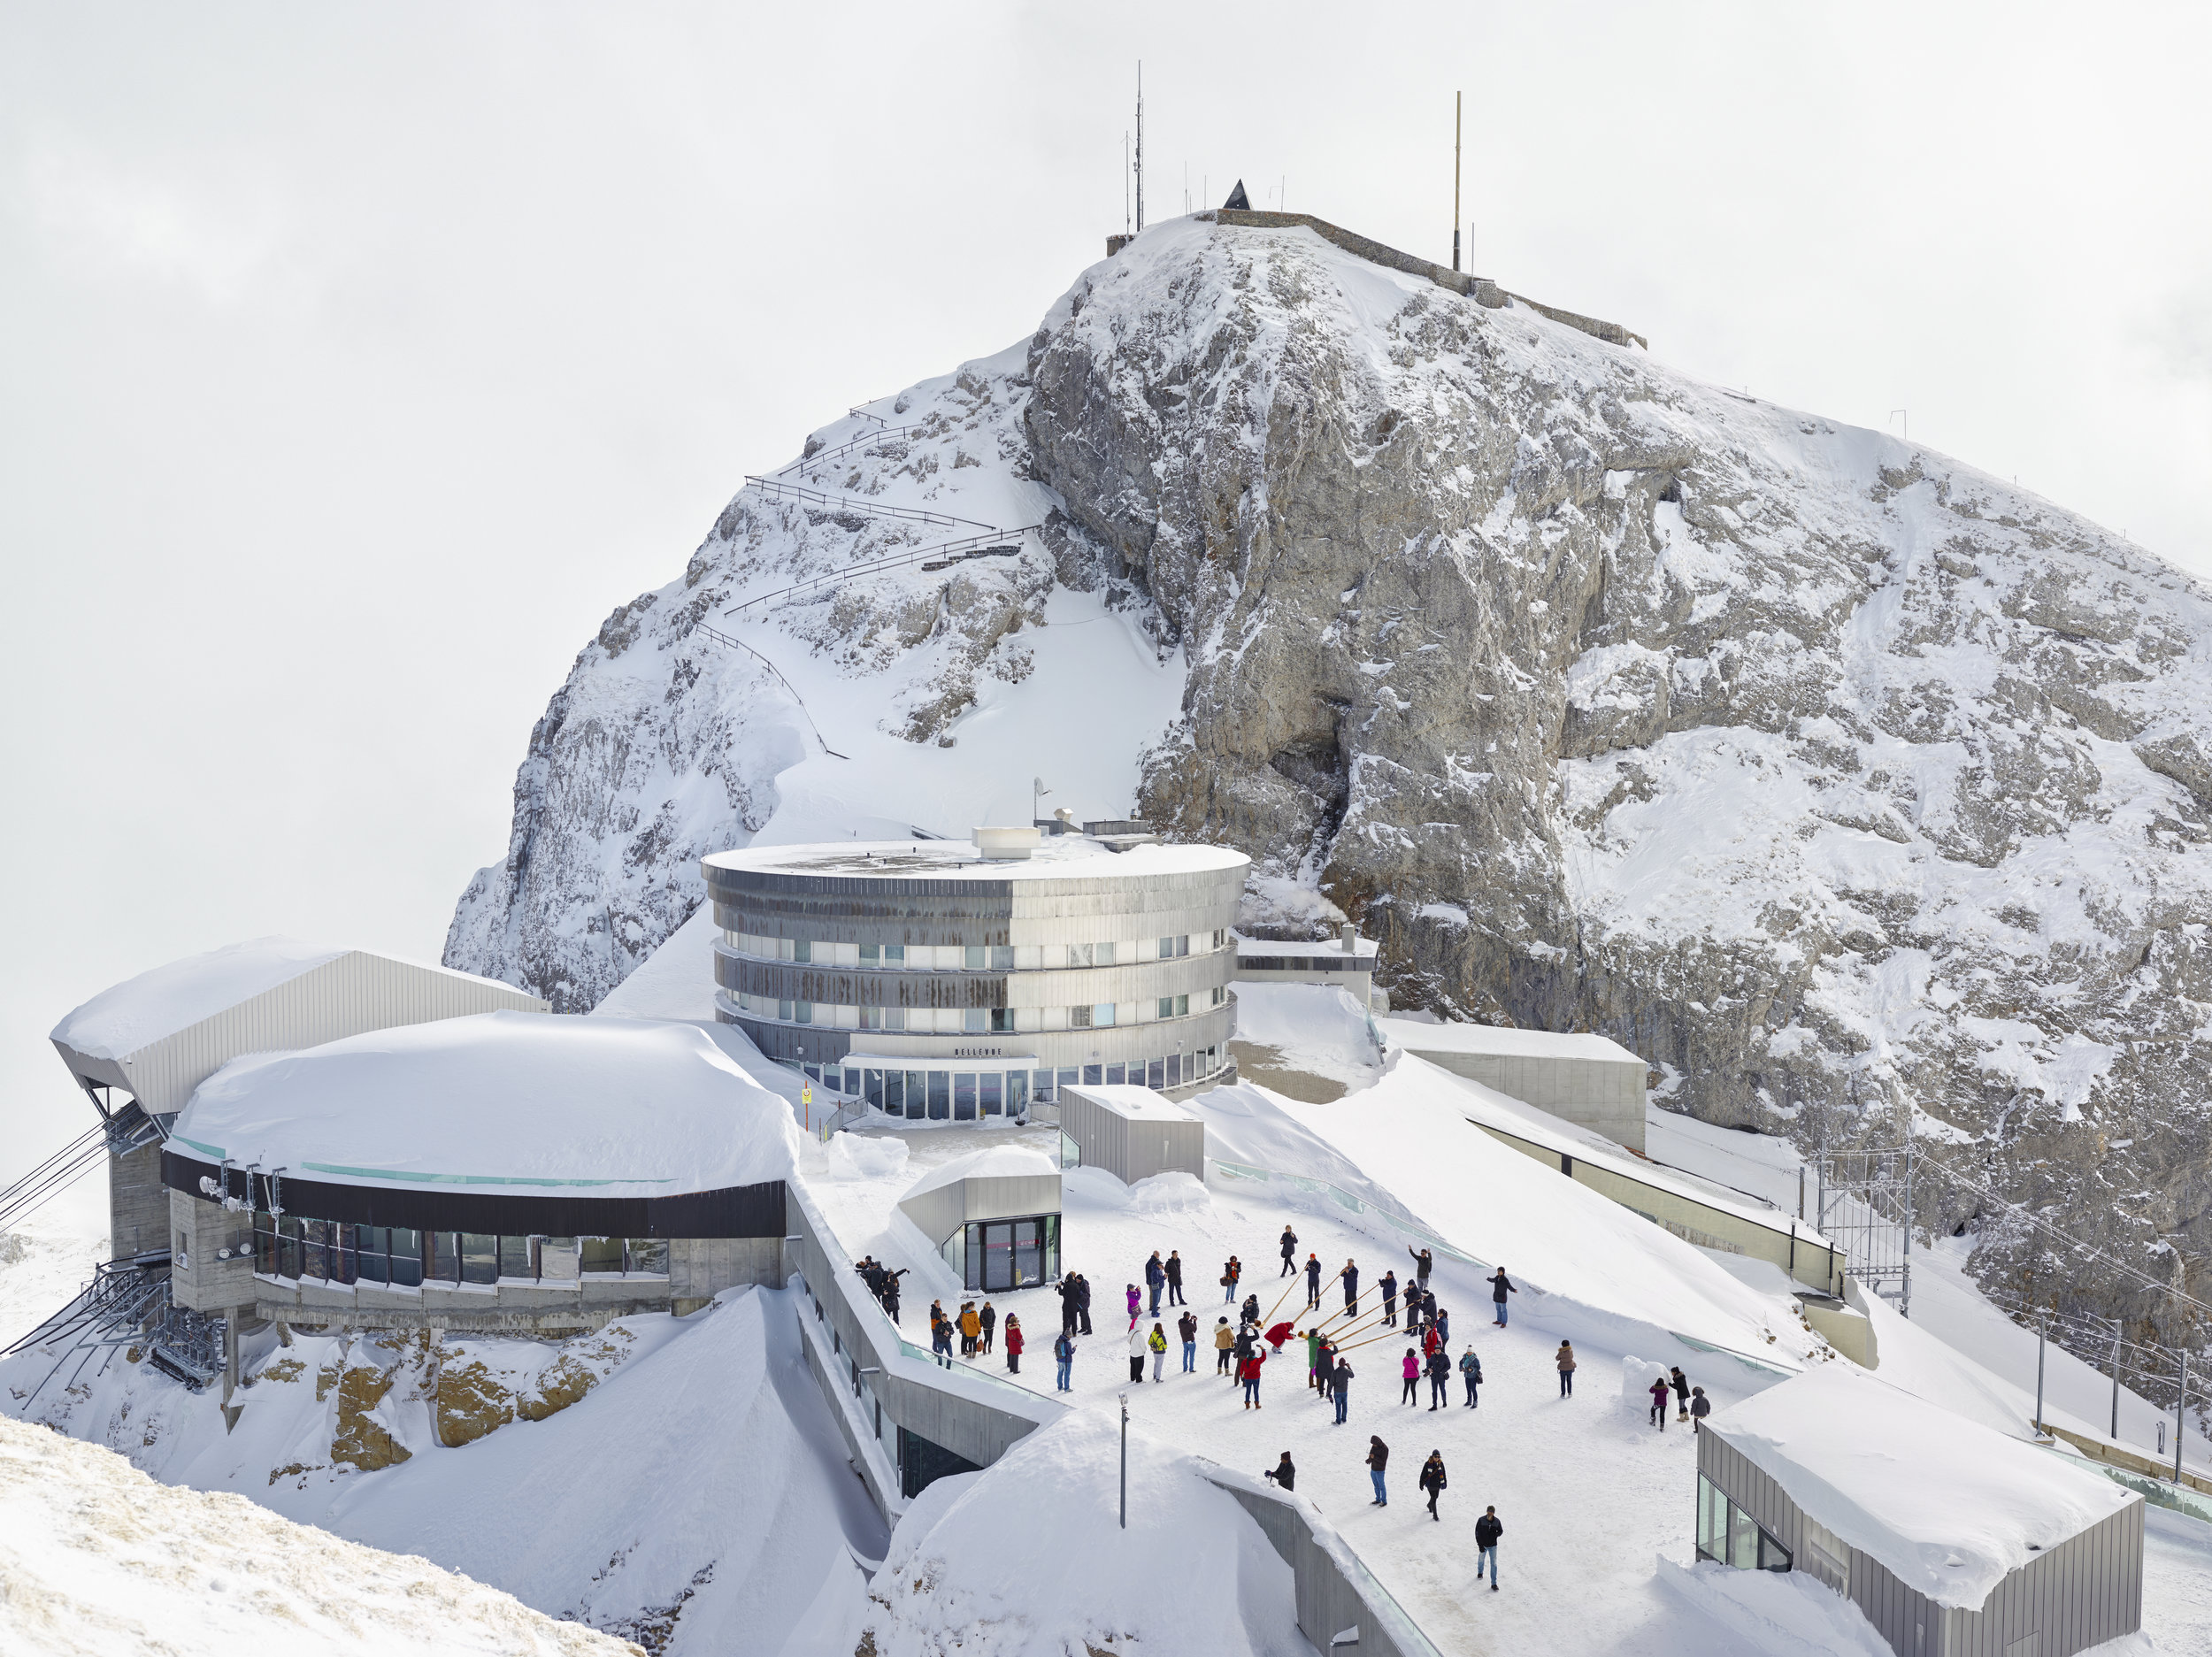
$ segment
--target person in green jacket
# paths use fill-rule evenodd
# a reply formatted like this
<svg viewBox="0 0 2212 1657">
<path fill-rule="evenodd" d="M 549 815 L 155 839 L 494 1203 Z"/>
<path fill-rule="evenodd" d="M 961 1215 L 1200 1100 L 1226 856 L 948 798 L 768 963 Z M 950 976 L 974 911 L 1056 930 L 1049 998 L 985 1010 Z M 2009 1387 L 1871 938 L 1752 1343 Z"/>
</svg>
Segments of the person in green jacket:
<svg viewBox="0 0 2212 1657">
<path fill-rule="evenodd" d="M 1155 1321 L 1150 1335 L 1147 1338 L 1146 1345 L 1150 1353 L 1153 1369 L 1152 1379 L 1155 1384 L 1162 1382 L 1164 1358 L 1169 1343 L 1161 1323 Z"/>
<path fill-rule="evenodd" d="M 1316 1326 L 1304 1332 L 1309 1359 L 1309 1388 L 1318 1390 L 1321 1385 L 1319 1375 L 1319 1354 L 1323 1338 Z"/>
</svg>

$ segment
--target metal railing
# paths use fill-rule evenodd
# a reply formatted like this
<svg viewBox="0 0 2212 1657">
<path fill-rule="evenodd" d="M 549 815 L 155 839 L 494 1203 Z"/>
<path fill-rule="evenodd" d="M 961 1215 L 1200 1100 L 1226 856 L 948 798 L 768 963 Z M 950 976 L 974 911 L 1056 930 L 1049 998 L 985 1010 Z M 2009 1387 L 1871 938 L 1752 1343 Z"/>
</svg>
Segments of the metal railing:
<svg viewBox="0 0 2212 1657">
<path fill-rule="evenodd" d="M 921 509 L 882 505 L 848 495 L 833 494 L 781 481 L 775 478 L 748 474 L 745 487 L 755 488 L 772 499 L 787 499 L 828 510 L 845 510 L 865 516 L 948 527 L 964 525 L 995 533 L 1000 533 L 995 526 L 982 522 Z"/>
<path fill-rule="evenodd" d="M 752 610 L 895 569 L 922 564 L 926 568 L 934 558 L 954 563 L 978 556 L 1017 556 L 1019 552 L 1018 538 L 1042 528 L 1039 523 L 1016 528 L 952 540 L 850 565 L 804 579 L 741 602 L 717 614 L 719 620 L 737 620 Z"/>
<path fill-rule="evenodd" d="M 801 469 L 835 461 L 846 455 L 892 438 L 923 430 L 926 421 L 896 426 L 885 426 L 860 438 L 806 456 L 777 472 L 775 477 L 781 478 Z"/>
<path fill-rule="evenodd" d="M 846 759 L 851 757 L 829 747 L 796 688 L 769 658 L 749 645 L 704 622 L 700 622 L 694 625 L 693 633 L 703 635 L 715 643 L 743 651 L 766 668 L 789 694 L 804 717 L 824 752 L 832 756 Z"/>
</svg>

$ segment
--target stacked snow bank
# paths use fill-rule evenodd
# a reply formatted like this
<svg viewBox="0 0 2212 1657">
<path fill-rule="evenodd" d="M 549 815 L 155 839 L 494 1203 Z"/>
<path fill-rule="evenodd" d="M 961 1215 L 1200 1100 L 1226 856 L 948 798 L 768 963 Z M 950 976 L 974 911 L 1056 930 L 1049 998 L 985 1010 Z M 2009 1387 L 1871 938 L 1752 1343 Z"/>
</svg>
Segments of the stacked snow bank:
<svg viewBox="0 0 2212 1657">
<path fill-rule="evenodd" d="M 1073 1413 L 1028 1435 L 985 1472 L 933 1484 L 902 1519 L 875 1584 L 874 1648 L 880 1657 L 938 1657 L 956 1646 L 963 1657 L 1011 1657 L 1091 1650 L 1209 1653 L 1210 1657 L 1307 1657 L 1311 1648 L 1296 1627 L 1293 1573 L 1233 1498 L 1205 1479 L 1202 1463 L 1136 1433 L 1128 1438 L 1128 1529 L 1118 1528 L 1119 1426 L 1105 1413 Z"/>
<path fill-rule="evenodd" d="M 288 1521 L 237 1495 L 205 1493 L 159 1484 L 112 1452 L 0 1416 L 0 1645 L 22 1657 L 137 1657 L 141 1653 L 223 1653 L 280 1648 L 295 1657 L 344 1653 L 491 1653 L 500 1657 L 637 1653 L 638 1647 L 530 1609 L 512 1597 L 411 1556 L 379 1552 Z"/>
<path fill-rule="evenodd" d="M 1857 1606 L 1807 1574 L 1736 1569 L 1706 1560 L 1686 1568 L 1660 1556 L 1657 1580 L 1678 1598 L 1726 1628 L 1765 1657 L 1895 1657 L 1891 1646 Z"/>
<path fill-rule="evenodd" d="M 1909 1394 L 1848 1365 L 1824 1367 L 1747 1399 L 1711 1418 L 1708 1426 L 1780 1484 L 1790 1499 L 1851 1546 L 1876 1559 L 1908 1586 L 1947 1607 L 1978 1609 L 1999 1582 L 2040 1551 L 2055 1546 L 2142 1499 L 2091 1472 L 2076 1470 L 2058 1457 Z"/>
<path fill-rule="evenodd" d="M 560 1187 L 595 1196 L 653 1197 L 786 1179 L 794 1167 L 798 1138 L 784 1104 L 753 1081 L 700 1029 L 679 1024 L 496 1011 L 357 1035 L 293 1054 L 236 1058 L 201 1084 L 175 1125 L 175 1139 L 204 1157 L 289 1167 L 299 1178 L 334 1173 L 358 1184 L 404 1186 L 430 1183 L 458 1190 Z"/>
</svg>

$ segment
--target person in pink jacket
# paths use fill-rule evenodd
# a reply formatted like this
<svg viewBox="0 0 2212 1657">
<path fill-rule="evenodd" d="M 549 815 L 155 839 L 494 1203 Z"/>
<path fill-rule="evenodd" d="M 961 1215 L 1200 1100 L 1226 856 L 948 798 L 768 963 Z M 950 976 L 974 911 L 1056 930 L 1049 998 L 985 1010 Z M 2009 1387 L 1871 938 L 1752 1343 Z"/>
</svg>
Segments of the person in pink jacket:
<svg viewBox="0 0 2212 1657">
<path fill-rule="evenodd" d="M 1138 1321 L 1142 1297 L 1135 1284 L 1130 1284 L 1126 1289 L 1125 1298 L 1131 1330 L 1134 1330 Z"/>
<path fill-rule="evenodd" d="M 1417 1403 L 1417 1382 L 1421 1370 L 1421 1362 L 1416 1347 L 1409 1344 L 1405 1352 L 1402 1362 L 1403 1387 L 1402 1403 Z"/>
</svg>

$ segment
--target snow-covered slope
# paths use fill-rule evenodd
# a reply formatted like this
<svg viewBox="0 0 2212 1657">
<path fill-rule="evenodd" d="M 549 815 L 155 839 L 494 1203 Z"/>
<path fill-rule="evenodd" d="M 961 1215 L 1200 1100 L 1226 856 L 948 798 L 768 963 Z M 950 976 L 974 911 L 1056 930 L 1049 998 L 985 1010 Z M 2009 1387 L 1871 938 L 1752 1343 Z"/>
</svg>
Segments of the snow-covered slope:
<svg viewBox="0 0 2212 1657">
<path fill-rule="evenodd" d="M 195 1492 L 158 1484 L 111 1451 L 0 1416 L 0 1647 L 15 1657 L 137 1657 L 153 1652 L 195 1657 L 278 1649 L 303 1657 L 383 1657 L 394 1653 L 484 1653 L 488 1657 L 593 1657 L 639 1653 L 638 1646 L 530 1609 L 511 1596 L 430 1563 L 410 1549 L 387 1553 L 290 1522 L 238 1495 Z"/>
<path fill-rule="evenodd" d="M 1740 396 L 1517 305 L 1499 311 L 1356 257 L 1303 229 L 1230 228 L 1201 217 L 1165 222 L 1079 278 L 1026 343 L 917 387 L 876 410 L 894 431 L 850 416 L 809 439 L 813 462 L 733 499 L 680 579 L 618 610 L 585 650 L 531 740 L 507 859 L 478 876 L 456 913 L 448 960 L 588 1007 L 692 911 L 699 853 L 737 843 L 1025 820 L 1034 775 L 1082 817 L 1142 805 L 1181 836 L 1227 840 L 1256 856 L 1266 916 L 1354 914 L 1383 944 L 1383 974 L 1401 1006 L 1611 1034 L 1678 1077 L 1678 1104 L 1832 1143 L 1891 1136 L 1907 1100 L 1978 1140 L 1981 1169 L 2076 1231 L 2124 1250 L 2205 1247 L 2189 1173 L 2212 1154 L 2212 602 L 2202 589 L 2092 524 L 1925 449 Z M 870 573 L 749 608 L 747 602 L 893 550 L 1041 522 L 1019 556 Z M 1983 1241 L 2060 1297 L 2132 1308 L 2130 1292 L 2093 1272 L 2055 1282 L 1999 1227 Z"/>
</svg>

